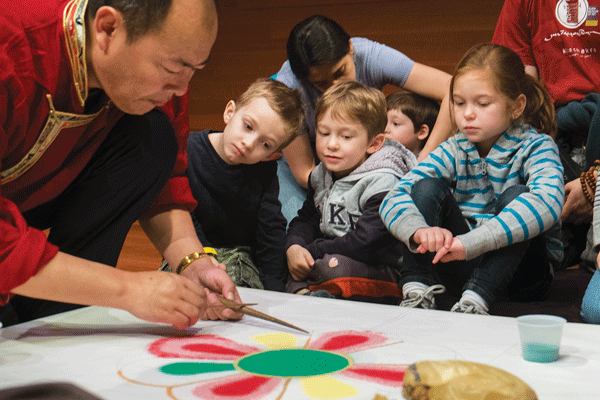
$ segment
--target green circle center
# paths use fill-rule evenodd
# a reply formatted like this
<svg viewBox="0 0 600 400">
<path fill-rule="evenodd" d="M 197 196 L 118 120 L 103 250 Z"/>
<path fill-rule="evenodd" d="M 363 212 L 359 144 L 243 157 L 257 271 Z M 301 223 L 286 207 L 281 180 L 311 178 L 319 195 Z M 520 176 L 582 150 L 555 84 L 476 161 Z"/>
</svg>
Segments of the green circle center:
<svg viewBox="0 0 600 400">
<path fill-rule="evenodd" d="M 257 375 L 276 377 L 303 377 L 321 375 L 345 369 L 351 365 L 351 360 L 345 356 L 325 351 L 306 349 L 283 349 L 281 350 L 270 350 L 258 353 L 254 353 L 237 360 L 234 365 L 239 369 Z"/>
</svg>

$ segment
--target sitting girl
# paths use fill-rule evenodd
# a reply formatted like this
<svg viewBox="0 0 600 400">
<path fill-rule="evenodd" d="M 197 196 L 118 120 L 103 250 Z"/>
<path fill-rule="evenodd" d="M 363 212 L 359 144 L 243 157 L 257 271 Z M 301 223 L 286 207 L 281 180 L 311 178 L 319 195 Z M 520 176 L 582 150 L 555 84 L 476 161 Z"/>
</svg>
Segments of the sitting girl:
<svg viewBox="0 0 600 400">
<path fill-rule="evenodd" d="M 447 290 L 460 298 L 450 311 L 486 315 L 497 294 L 504 293 L 514 300 L 525 301 L 546 297 L 553 278 L 552 269 L 562 258 L 562 247 L 559 237 L 559 218 L 564 199 L 563 172 L 557 148 L 552 138 L 555 132 L 554 109 L 547 93 L 537 81 L 525 73 L 524 66 L 517 54 L 505 47 L 491 44 L 482 44 L 470 49 L 459 64 L 450 84 L 451 113 L 460 132 L 442 144 L 404 177 L 382 202 L 380 213 L 388 229 L 406 245 L 403 264 L 400 271 L 403 299 L 400 305 L 410 307 L 435 308 L 434 294 Z"/>
</svg>

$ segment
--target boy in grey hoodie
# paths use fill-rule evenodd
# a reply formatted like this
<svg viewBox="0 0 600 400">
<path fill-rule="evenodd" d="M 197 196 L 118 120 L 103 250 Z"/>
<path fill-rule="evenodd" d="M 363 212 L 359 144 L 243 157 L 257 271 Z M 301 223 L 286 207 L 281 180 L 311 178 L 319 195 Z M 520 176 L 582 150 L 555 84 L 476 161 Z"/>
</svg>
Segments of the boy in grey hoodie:
<svg viewBox="0 0 600 400">
<path fill-rule="evenodd" d="M 386 100 L 382 92 L 353 81 L 334 85 L 321 96 L 316 106 L 316 150 L 320 163 L 310 174 L 307 200 L 289 226 L 286 238 L 286 254 L 291 277 L 286 288 L 289 292 L 303 294 L 324 293 L 343 298 L 389 303 L 397 303 L 401 297 L 396 270 L 402 256 L 402 244 L 389 233 L 379 216 L 379 207 L 387 193 L 397 185 L 400 178 L 416 165 L 416 157 L 400 143 L 385 139 L 384 133 L 387 122 Z"/>
</svg>

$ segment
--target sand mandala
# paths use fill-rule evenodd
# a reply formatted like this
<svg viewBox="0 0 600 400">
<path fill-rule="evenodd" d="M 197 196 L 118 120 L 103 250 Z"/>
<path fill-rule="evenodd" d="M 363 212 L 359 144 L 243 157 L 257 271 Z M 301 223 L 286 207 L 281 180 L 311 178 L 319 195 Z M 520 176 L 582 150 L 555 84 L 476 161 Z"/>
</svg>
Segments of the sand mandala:
<svg viewBox="0 0 600 400">
<path fill-rule="evenodd" d="M 212 334 L 204 334 L 186 337 L 171 337 L 159 339 L 148 344 L 145 358 L 124 365 L 119 371 L 120 376 L 129 383 L 163 389 L 167 399 L 233 400 L 288 399 L 354 399 L 401 398 L 401 390 L 404 374 L 409 364 L 415 361 L 411 348 L 407 351 L 404 341 L 388 337 L 382 333 L 353 330 L 343 330 L 306 336 L 287 333 L 263 333 L 249 336 L 251 344 Z M 449 357 L 448 350 L 435 346 L 417 351 Z"/>
</svg>

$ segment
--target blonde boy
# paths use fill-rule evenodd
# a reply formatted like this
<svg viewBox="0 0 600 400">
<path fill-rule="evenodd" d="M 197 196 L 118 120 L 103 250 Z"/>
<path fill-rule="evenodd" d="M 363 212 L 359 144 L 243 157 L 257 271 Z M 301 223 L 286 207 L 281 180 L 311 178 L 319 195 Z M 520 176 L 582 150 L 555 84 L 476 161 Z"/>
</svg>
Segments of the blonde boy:
<svg viewBox="0 0 600 400">
<path fill-rule="evenodd" d="M 414 93 L 407 91 L 398 91 L 391 94 L 386 98 L 387 106 L 387 125 L 385 131 L 386 138 L 398 141 L 411 151 L 418 156 L 428 138 L 431 131 L 435 123 L 439 112 L 440 106 L 437 102 Z"/>
<path fill-rule="evenodd" d="M 401 255 L 400 243 L 392 237 L 383 224 L 378 211 L 382 200 L 404 174 L 416 164 L 416 157 L 402 145 L 385 139 L 386 113 L 386 101 L 381 91 L 356 82 L 345 82 L 330 87 L 320 98 L 316 106 L 316 150 L 320 163 L 310 174 L 307 200 L 289 226 L 286 241 L 288 268 L 292 278 L 288 283 L 286 290 L 297 293 L 322 293 L 324 289 L 333 295 L 348 298 L 381 302 L 396 302 L 400 296 L 395 270 Z"/>
<path fill-rule="evenodd" d="M 283 291 L 286 278 L 284 244 L 286 221 L 281 212 L 281 206 L 278 200 L 279 186 L 276 174 L 277 166 L 274 157 L 301 132 L 304 112 L 299 92 L 288 88 L 282 83 L 268 79 L 258 79 L 238 99 L 227 104 L 223 115 L 226 126 L 223 131 L 208 130 L 190 133 L 187 146 L 188 166 L 186 173 L 194 197 L 199 203 L 192 215 L 196 231 L 202 243 L 216 250 L 218 261 L 226 265 L 227 272 L 237 286 Z"/>
</svg>

